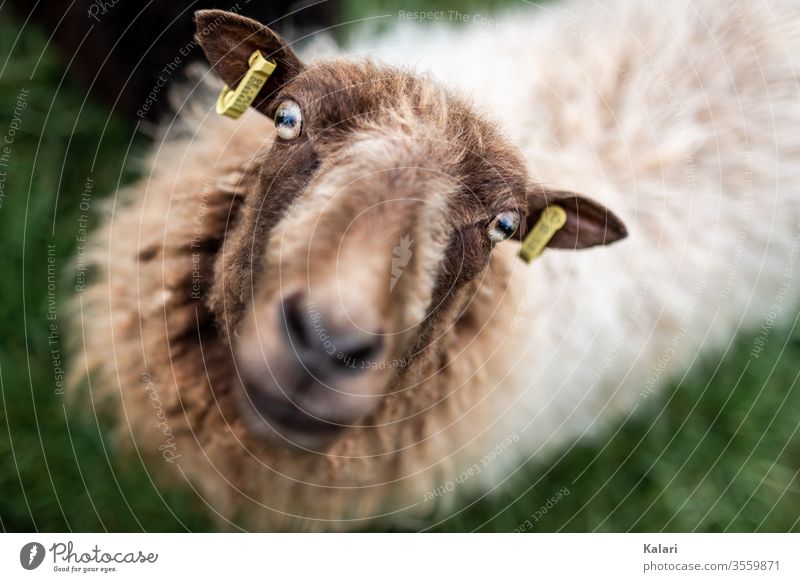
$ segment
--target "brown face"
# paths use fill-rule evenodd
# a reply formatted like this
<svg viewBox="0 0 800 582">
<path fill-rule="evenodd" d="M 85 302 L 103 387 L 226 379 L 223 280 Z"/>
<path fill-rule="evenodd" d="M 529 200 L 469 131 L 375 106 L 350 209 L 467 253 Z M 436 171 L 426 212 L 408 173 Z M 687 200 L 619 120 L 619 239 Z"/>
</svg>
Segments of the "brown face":
<svg viewBox="0 0 800 582">
<path fill-rule="evenodd" d="M 522 157 L 487 120 L 430 80 L 370 63 L 328 62 L 305 67 L 277 35 L 256 22 L 221 11 L 202 11 L 197 14 L 199 40 L 218 74 L 232 87 L 243 77 L 251 52 L 259 50 L 278 65 L 253 107 L 275 120 L 276 132 L 268 152 L 253 152 L 261 160 L 256 191 L 250 192 L 217 263 L 211 306 L 230 336 L 241 386 L 242 408 L 252 430 L 270 440 L 318 451 L 352 427 L 370 425 L 370 418 L 415 362 L 467 310 L 475 283 L 485 274 L 493 246 L 507 239 L 520 238 L 551 201 L 567 209 L 568 222 L 550 246 L 578 248 L 623 238 L 624 226 L 604 208 L 580 196 L 545 191 L 530 186 Z"/>
</svg>

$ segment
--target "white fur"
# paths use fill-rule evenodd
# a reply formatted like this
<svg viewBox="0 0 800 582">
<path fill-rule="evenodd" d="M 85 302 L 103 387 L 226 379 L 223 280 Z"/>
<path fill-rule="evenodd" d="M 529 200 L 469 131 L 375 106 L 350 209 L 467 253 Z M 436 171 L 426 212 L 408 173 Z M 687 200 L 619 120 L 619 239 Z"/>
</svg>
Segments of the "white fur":
<svg viewBox="0 0 800 582">
<path fill-rule="evenodd" d="M 469 23 L 425 25 L 406 21 L 377 43 L 372 38 L 358 42 L 351 52 L 420 68 L 463 92 L 498 121 L 524 152 L 534 176 L 546 184 L 583 193 L 603 202 L 629 225 L 629 239 L 611 247 L 575 252 L 550 250 L 530 268 L 515 258 L 516 248 L 506 245 L 496 251 L 515 271 L 505 304 L 518 319 L 492 322 L 509 330 L 501 351 L 481 362 L 491 385 L 485 392 L 495 411 L 484 426 L 473 428 L 484 444 L 469 449 L 455 469 L 467 467 L 511 434 L 520 434 L 523 445 L 481 474 L 494 482 L 519 461 L 600 429 L 646 402 L 655 388 L 682 375 L 701 352 L 722 352 L 739 330 L 770 326 L 773 311 L 792 318 L 797 309 L 796 272 L 800 234 L 800 101 L 797 82 L 800 59 L 800 6 L 790 1 L 732 3 L 720 0 L 660 2 L 652 0 L 549 4 L 502 17 L 500 30 Z"/>
</svg>

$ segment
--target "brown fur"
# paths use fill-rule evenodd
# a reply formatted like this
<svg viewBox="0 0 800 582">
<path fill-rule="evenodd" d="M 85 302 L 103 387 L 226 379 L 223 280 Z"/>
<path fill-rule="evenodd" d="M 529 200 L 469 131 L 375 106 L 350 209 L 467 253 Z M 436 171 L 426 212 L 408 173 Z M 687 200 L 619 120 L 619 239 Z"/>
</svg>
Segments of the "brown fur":
<svg viewBox="0 0 800 582">
<path fill-rule="evenodd" d="M 200 40 L 224 81 L 235 84 L 244 71 L 239 64 L 257 47 L 278 60 L 280 73 L 262 93 L 256 108 L 238 121 L 204 118 L 192 139 L 165 140 L 150 162 L 152 174 L 124 193 L 125 205 L 111 210 L 105 228 L 93 240 L 98 281 L 79 298 L 85 362 L 95 394 L 119 399 L 122 431 L 141 452 L 155 459 L 161 451 L 167 481 L 190 479 L 218 515 L 238 525 L 260 529 L 347 529 L 416 504 L 455 460 L 451 444 L 471 441 L 471 419 L 486 414 L 480 407 L 483 371 L 469 345 L 491 350 L 504 335 L 486 323 L 500 311 L 507 278 L 502 264 L 490 265 L 492 248 L 484 229 L 498 211 L 517 209 L 533 221 L 553 196 L 565 199 L 574 227 L 560 245 L 589 246 L 609 224 L 615 239 L 624 236 L 624 227 L 604 209 L 581 197 L 552 194 L 529 186 L 523 159 L 489 121 L 477 117 L 468 105 L 428 79 L 368 62 L 331 61 L 305 68 L 272 32 L 248 20 L 215 12 L 199 15 Z M 357 296 L 351 302 L 375 313 L 394 334 L 389 358 L 411 363 L 373 373 L 379 403 L 368 417 L 350 427 L 323 452 L 300 452 L 264 442 L 243 417 L 236 354 L 242 335 L 261 333 L 271 303 L 293 285 L 317 293 L 331 280 Z M 277 104 L 288 96 L 303 105 L 304 125 L 302 136 L 288 143 L 275 139 L 269 120 Z M 393 244 L 406 232 L 413 232 L 418 247 L 392 296 L 379 294 L 387 279 Z M 379 207 L 366 222 L 354 219 L 373 203 Z M 422 506 L 410 512 L 419 515 L 432 511 Z"/>
</svg>

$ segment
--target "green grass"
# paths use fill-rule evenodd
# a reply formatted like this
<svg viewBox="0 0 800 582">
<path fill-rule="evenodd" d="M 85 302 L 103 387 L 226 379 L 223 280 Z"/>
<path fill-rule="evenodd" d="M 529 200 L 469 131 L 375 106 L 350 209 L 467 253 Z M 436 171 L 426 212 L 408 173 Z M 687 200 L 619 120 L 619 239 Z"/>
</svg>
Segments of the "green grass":
<svg viewBox="0 0 800 582">
<path fill-rule="evenodd" d="M 113 118 L 106 109 L 84 100 L 85 91 L 64 79 L 65 62 L 50 49 L 43 50 L 47 39 L 30 26 L 17 38 L 19 24 L 10 20 L 5 10 L 0 12 L 0 127 L 0 141 L 6 137 L 20 90 L 27 89 L 26 107 L 10 148 L 10 161 L 0 217 L 3 248 L 0 254 L 0 377 L 0 520 L 5 530 L 166 530 L 201 529 L 209 526 L 204 514 L 193 509 L 191 498 L 184 492 L 160 492 L 152 486 L 144 469 L 136 465 L 121 467 L 112 463 L 114 452 L 105 436 L 110 423 L 97 424 L 66 419 L 63 396 L 57 395 L 50 348 L 56 347 L 63 356 L 66 342 L 64 322 L 58 317 L 57 343 L 49 345 L 48 296 L 48 245 L 55 245 L 55 266 L 58 274 L 54 296 L 57 309 L 63 309 L 74 287 L 70 262 L 79 232 L 80 198 L 88 177 L 93 178 L 95 198 L 112 193 L 118 183 L 132 180 L 124 161 L 147 144 L 132 133 L 134 128 Z"/>
<path fill-rule="evenodd" d="M 55 262 L 59 274 L 55 295 L 57 307 L 62 309 L 74 285 L 70 263 L 78 233 L 79 202 L 88 176 L 94 180 L 92 206 L 133 177 L 130 161 L 148 146 L 131 125 L 116 118 L 103 107 L 84 99 L 85 92 L 63 77 L 66 60 L 45 47 L 46 39 L 30 26 L 17 39 L 18 25 L 0 10 L 0 140 L 6 135 L 20 89 L 28 89 L 27 104 L 11 148 L 11 159 L 0 216 L 3 246 L 0 255 L 0 495 L 0 528 L 11 531 L 139 531 L 200 531 L 214 528 L 191 491 L 156 489 L 143 466 L 135 462 L 119 463 L 108 435 L 110 419 L 66 417 L 62 395 L 56 394 L 48 334 L 47 245 L 55 245 Z M 800 331 L 774 331 L 760 359 L 748 359 L 753 339 L 743 335 L 722 361 L 712 360 L 696 367 L 686 381 L 653 399 L 631 420 L 611 429 L 603 440 L 575 444 L 555 462 L 521 469 L 499 494 L 463 502 L 461 509 L 434 529 L 508 531 L 528 520 L 532 531 L 799 530 L 800 490 L 796 474 L 800 465 L 798 362 L 800 358 Z M 375 3 L 350 1 L 347 16 L 397 13 L 388 2 Z M 535 520 L 536 512 L 564 486 L 570 492 Z M 65 352 L 64 322 L 58 318 L 57 348 Z M 436 7 L 475 11 L 475 7 L 448 1 Z M 402 6 L 408 11 L 425 3 L 415 0 Z"/>
</svg>

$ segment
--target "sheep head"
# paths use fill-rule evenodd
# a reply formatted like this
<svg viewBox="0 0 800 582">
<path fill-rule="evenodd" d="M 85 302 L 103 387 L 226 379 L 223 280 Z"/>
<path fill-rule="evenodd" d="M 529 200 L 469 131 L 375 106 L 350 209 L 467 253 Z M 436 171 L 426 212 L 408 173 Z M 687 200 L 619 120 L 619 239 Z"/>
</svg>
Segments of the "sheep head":
<svg viewBox="0 0 800 582">
<path fill-rule="evenodd" d="M 217 74 L 232 87 L 247 73 L 249 55 L 258 50 L 277 65 L 252 107 L 275 121 L 275 134 L 265 151 L 257 152 L 257 174 L 219 255 L 209 305 L 231 342 L 244 414 L 253 432 L 267 439 L 319 451 L 356 426 L 370 426 L 370 418 L 391 391 L 402 389 L 402 376 L 420 360 L 430 360 L 438 341 L 469 309 L 474 290 L 490 265 L 494 246 L 508 239 L 522 239 L 548 204 L 556 202 L 567 211 L 567 223 L 550 242 L 549 247 L 574 249 L 609 243 L 626 236 L 624 226 L 611 212 L 588 198 L 531 185 L 522 156 L 491 121 L 429 78 L 369 62 L 330 61 L 305 65 L 279 36 L 259 23 L 231 13 L 213 10 L 197 12 L 197 38 Z"/>
</svg>

